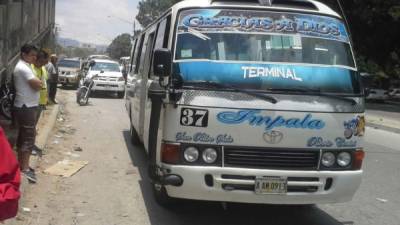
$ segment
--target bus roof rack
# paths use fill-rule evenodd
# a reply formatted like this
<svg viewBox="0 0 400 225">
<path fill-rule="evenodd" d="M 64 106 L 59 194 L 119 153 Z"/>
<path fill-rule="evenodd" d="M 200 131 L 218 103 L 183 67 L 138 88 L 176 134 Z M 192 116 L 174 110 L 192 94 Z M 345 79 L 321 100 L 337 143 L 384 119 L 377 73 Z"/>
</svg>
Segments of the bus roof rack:
<svg viewBox="0 0 400 225">
<path fill-rule="evenodd" d="M 318 8 L 311 1 L 305 0 L 211 0 L 211 3 L 217 2 L 236 3 L 234 2 L 243 3 L 257 4 L 265 6 L 272 6 L 291 7 L 302 8 L 307 9 L 318 10 Z"/>
</svg>

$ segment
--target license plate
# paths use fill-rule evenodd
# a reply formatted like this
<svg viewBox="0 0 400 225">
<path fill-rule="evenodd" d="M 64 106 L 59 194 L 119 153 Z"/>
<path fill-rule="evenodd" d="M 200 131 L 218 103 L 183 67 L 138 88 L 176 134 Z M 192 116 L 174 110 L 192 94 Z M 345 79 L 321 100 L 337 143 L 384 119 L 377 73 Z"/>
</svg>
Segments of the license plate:
<svg viewBox="0 0 400 225">
<path fill-rule="evenodd" d="M 286 194 L 287 192 L 287 178 L 279 177 L 257 177 L 255 181 L 255 193 L 258 194 Z"/>
</svg>

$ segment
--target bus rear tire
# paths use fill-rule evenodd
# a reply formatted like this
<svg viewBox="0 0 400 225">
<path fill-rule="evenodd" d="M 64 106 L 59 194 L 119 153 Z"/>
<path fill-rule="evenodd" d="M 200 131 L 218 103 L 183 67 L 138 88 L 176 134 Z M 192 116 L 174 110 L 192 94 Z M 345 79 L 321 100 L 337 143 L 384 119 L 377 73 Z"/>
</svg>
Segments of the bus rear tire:
<svg viewBox="0 0 400 225">
<path fill-rule="evenodd" d="M 131 123 L 130 128 L 130 135 L 131 143 L 136 146 L 136 145 L 140 145 L 141 144 L 139 136 L 137 132 Z"/>
</svg>

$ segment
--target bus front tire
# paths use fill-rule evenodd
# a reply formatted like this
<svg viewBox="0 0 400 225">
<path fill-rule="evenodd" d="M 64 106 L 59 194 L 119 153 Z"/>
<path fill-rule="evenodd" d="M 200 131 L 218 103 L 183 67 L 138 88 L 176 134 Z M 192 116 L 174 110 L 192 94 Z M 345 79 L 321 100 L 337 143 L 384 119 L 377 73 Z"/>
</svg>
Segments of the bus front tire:
<svg viewBox="0 0 400 225">
<path fill-rule="evenodd" d="M 156 202 L 161 206 L 165 208 L 170 208 L 176 205 L 177 201 L 176 199 L 169 196 L 164 186 L 160 184 L 154 183 L 152 183 L 153 194 Z"/>
<path fill-rule="evenodd" d="M 130 135 L 131 143 L 134 145 L 139 145 L 141 144 L 139 136 L 137 132 L 131 123 L 130 128 Z"/>
</svg>

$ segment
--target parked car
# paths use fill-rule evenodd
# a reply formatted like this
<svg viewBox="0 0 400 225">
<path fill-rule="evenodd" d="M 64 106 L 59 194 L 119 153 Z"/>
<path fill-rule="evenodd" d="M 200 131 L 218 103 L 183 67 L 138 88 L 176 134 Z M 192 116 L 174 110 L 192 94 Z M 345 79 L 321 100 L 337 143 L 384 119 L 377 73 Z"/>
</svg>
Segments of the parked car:
<svg viewBox="0 0 400 225">
<path fill-rule="evenodd" d="M 97 59 L 111 59 L 109 56 L 105 55 L 90 55 L 88 58 L 88 60 Z"/>
<path fill-rule="evenodd" d="M 400 101 L 400 88 L 395 88 L 397 89 L 391 89 L 389 93 L 389 97 L 393 99 L 399 99 Z"/>
<path fill-rule="evenodd" d="M 117 62 L 111 60 L 101 59 L 95 59 L 90 61 L 91 62 L 87 72 L 87 78 L 90 78 L 97 74 L 99 76 L 93 79 L 94 84 L 91 90 L 92 93 L 101 91 L 108 92 L 116 92 L 119 98 L 123 98 L 125 93 L 125 80 Z"/>
<path fill-rule="evenodd" d="M 60 60 L 58 63 L 59 75 L 58 82 L 64 86 L 68 85 L 72 85 L 76 87 L 78 86 L 79 82 L 79 75 L 81 67 L 81 60 L 77 58 L 67 58 Z"/>
<path fill-rule="evenodd" d="M 382 103 L 389 99 L 389 92 L 386 90 L 382 89 L 378 89 L 372 88 L 373 89 L 369 89 L 368 93 L 369 92 L 367 97 L 366 98 L 367 101 L 371 101 L 382 102 Z"/>
</svg>

